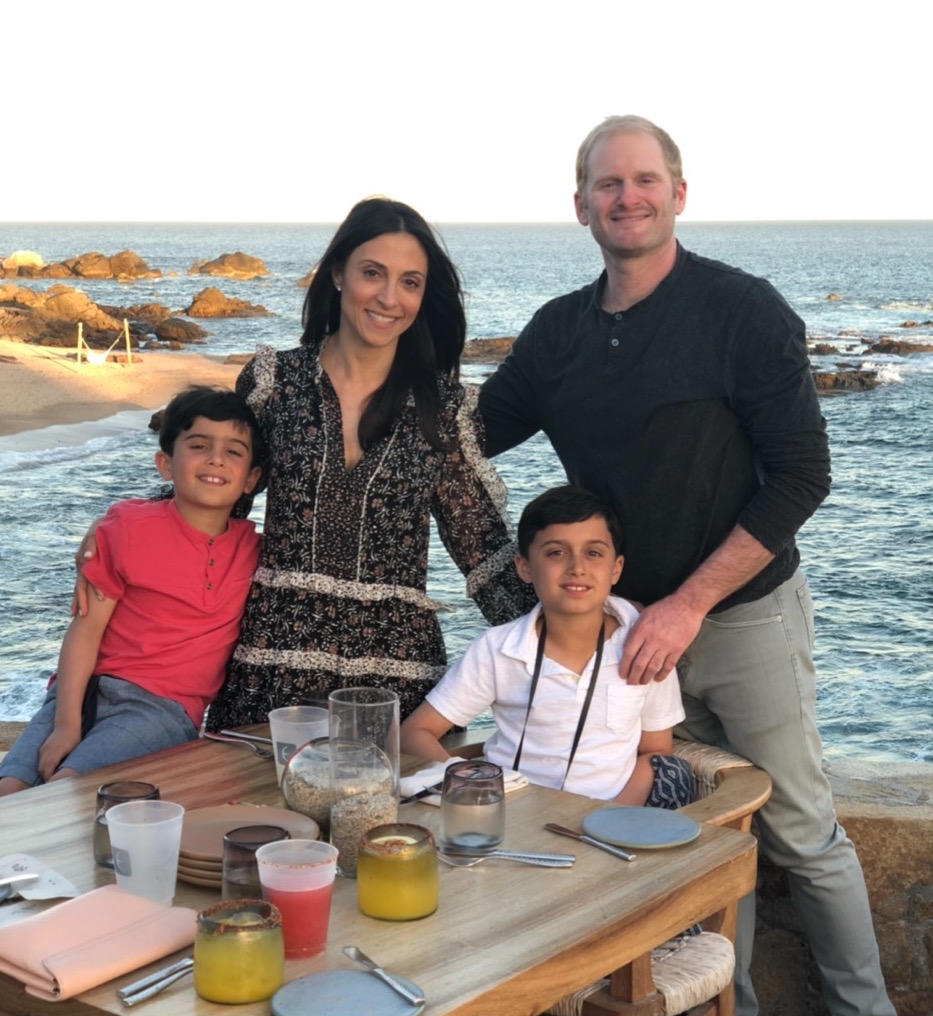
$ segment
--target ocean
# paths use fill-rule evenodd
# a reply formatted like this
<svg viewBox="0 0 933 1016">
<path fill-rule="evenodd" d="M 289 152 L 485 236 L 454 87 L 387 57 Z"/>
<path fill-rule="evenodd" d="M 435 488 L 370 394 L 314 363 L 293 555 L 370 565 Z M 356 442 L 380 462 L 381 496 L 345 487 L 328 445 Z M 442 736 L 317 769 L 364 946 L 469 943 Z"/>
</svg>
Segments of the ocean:
<svg viewBox="0 0 933 1016">
<path fill-rule="evenodd" d="M 818 717 L 828 757 L 933 761 L 933 525 L 933 452 L 929 408 L 933 403 L 933 355 L 884 356 L 868 353 L 864 340 L 881 336 L 933 342 L 933 302 L 929 266 L 933 261 L 933 222 L 681 223 L 677 232 L 686 247 L 768 278 L 807 322 L 811 340 L 833 344 L 840 352 L 813 358 L 824 367 L 842 363 L 875 369 L 881 382 L 874 391 L 823 398 L 833 454 L 833 494 L 800 533 L 799 541 L 817 610 Z M 0 627 L 0 718 L 27 719 L 41 701 L 68 619 L 74 549 L 87 524 L 117 498 L 151 494 L 159 485 L 151 460 L 156 446 L 146 413 L 124 413 L 88 430 L 84 444 L 48 451 L 16 452 L 14 439 L 0 439 L 0 564 L 4 602 Z M 283 349 L 298 342 L 303 291 L 295 284 L 319 258 L 334 228 L 329 225 L 1 224 L 0 254 L 28 248 L 55 262 L 93 249 L 109 255 L 130 247 L 165 277 L 128 283 L 86 280 L 80 285 L 95 302 L 119 305 L 160 302 L 178 311 L 201 289 L 216 282 L 225 293 L 264 305 L 274 317 L 201 322 L 211 333 L 200 352 L 249 352 L 261 341 Z M 515 336 L 536 308 L 552 296 L 589 283 L 602 267 L 589 233 L 574 224 L 520 225 L 441 225 L 440 231 L 464 278 L 470 337 Z M 464 597 L 462 579 L 436 540 L 432 546 L 429 594 L 449 605 L 440 618 L 453 659 L 483 627 L 482 617 Z M 528 499 L 564 477 L 547 441 L 539 437 L 495 460 L 510 490 L 513 517 Z M 263 259 L 272 275 L 253 283 L 186 276 L 192 262 L 239 250 Z M 471 365 L 464 378 L 478 382 L 491 368 Z M 23 283 L 36 289 L 55 284 L 38 280 Z M 261 499 L 253 514 L 261 522 Z"/>
</svg>

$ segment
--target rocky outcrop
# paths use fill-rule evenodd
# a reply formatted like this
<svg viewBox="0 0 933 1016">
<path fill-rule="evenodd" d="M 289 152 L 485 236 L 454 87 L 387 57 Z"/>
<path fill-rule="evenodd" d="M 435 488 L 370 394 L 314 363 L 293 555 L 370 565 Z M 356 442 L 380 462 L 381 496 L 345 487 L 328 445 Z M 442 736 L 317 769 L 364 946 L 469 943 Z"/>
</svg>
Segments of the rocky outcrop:
<svg viewBox="0 0 933 1016">
<path fill-rule="evenodd" d="M 163 342 L 189 344 L 199 342 L 209 334 L 194 322 L 176 317 L 169 317 L 158 324 L 155 329 L 155 334 L 158 339 Z"/>
<path fill-rule="evenodd" d="M 131 250 L 125 250 L 111 256 L 96 252 L 89 252 L 59 263 L 46 264 L 39 255 L 32 252 L 18 252 L 3 262 L 0 277 L 45 278 L 116 279 L 122 281 L 149 278 L 161 278 L 162 272 L 151 268 L 140 256 Z"/>
<path fill-rule="evenodd" d="M 15 251 L 5 258 L 0 263 L 0 267 L 5 271 L 14 271 L 22 267 L 34 269 L 40 269 L 44 267 L 46 263 L 39 253 L 31 251 Z"/>
<path fill-rule="evenodd" d="M 138 347 L 153 335 L 166 344 L 161 348 L 182 348 L 189 343 L 201 341 L 209 333 L 193 322 L 175 317 L 169 308 L 160 304 L 141 304 L 125 307 L 97 305 L 82 291 L 64 285 L 53 285 L 47 292 L 35 291 L 24 287 L 9 284 L 0 286 L 0 336 L 32 343 L 59 346 L 75 346 L 77 339 L 77 322 L 83 322 L 83 336 L 91 348 L 109 348 L 117 337 L 123 334 L 123 320 L 128 320 L 131 346 Z"/>
<path fill-rule="evenodd" d="M 909 354 L 924 353 L 928 354 L 933 353 L 933 340 L 911 342 L 901 339 L 893 339 L 887 336 L 883 336 L 869 348 L 876 353 L 904 356 Z"/>
<path fill-rule="evenodd" d="M 515 338 L 487 338 L 485 339 L 471 339 L 466 342 L 462 358 L 463 362 L 469 362 L 496 364 L 502 362 L 508 354 Z"/>
<path fill-rule="evenodd" d="M 198 261 L 188 270 L 188 275 L 200 275 L 219 276 L 241 280 L 250 280 L 270 274 L 262 260 L 240 252 L 225 254 L 211 261 Z"/>
<path fill-rule="evenodd" d="M 125 318 L 129 320 L 132 328 L 134 324 L 140 326 L 149 326 L 148 330 L 152 330 L 158 324 L 174 314 L 169 307 L 151 302 L 150 304 L 140 304 L 123 307 L 108 306 L 101 304 L 99 308 L 114 317 L 121 319 Z"/>
<path fill-rule="evenodd" d="M 271 316 L 271 312 L 261 305 L 255 305 L 241 299 L 226 296 L 222 291 L 215 287 L 208 287 L 198 293 L 184 313 L 191 317 L 202 318 L 227 318 L 238 317 L 245 318 L 261 316 Z"/>
<path fill-rule="evenodd" d="M 0 286 L 0 336 L 31 342 L 43 342 L 54 345 L 75 345 L 77 322 L 84 322 L 85 337 L 93 347 L 95 339 L 114 336 L 122 330 L 122 322 L 96 305 L 81 291 L 68 286 L 54 285 L 46 292 L 36 292 L 16 285 Z"/>
<path fill-rule="evenodd" d="M 834 371 L 813 370 L 812 373 L 818 393 L 835 394 L 868 391 L 878 386 L 879 382 L 877 371 L 846 366 Z"/>
</svg>

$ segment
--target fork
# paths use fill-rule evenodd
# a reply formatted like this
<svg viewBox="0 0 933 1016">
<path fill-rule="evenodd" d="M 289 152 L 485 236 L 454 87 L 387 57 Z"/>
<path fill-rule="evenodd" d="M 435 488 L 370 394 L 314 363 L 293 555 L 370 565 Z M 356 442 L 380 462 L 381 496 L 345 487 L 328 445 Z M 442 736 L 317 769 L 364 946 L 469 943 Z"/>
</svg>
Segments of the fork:
<svg viewBox="0 0 933 1016">
<path fill-rule="evenodd" d="M 202 736 L 208 739 L 224 743 L 235 744 L 248 747 L 252 750 L 257 757 L 266 760 L 271 760 L 274 756 L 274 752 L 270 749 L 262 746 L 250 740 L 223 736 L 209 732 L 205 732 Z"/>
</svg>

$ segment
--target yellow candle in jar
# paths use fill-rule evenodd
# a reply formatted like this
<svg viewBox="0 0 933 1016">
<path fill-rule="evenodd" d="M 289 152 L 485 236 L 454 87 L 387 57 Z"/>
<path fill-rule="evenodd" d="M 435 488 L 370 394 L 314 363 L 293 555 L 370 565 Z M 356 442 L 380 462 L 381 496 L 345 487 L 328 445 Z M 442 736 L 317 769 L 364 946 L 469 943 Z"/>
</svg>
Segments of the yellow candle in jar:
<svg viewBox="0 0 933 1016">
<path fill-rule="evenodd" d="M 439 881 L 436 855 L 433 838 L 427 829 L 403 823 L 375 827 L 365 835 L 360 848 L 357 865 L 357 885 L 359 910 L 368 916 L 386 920 L 411 920 L 427 916 L 437 909 L 439 898 Z"/>
<path fill-rule="evenodd" d="M 273 905 L 259 901 L 225 901 L 202 912 L 198 918 L 198 929 L 194 946 L 194 985 L 197 994 L 206 1000 L 223 1003 L 243 1003 L 268 999 L 284 984 L 284 943 L 279 912 Z"/>
</svg>

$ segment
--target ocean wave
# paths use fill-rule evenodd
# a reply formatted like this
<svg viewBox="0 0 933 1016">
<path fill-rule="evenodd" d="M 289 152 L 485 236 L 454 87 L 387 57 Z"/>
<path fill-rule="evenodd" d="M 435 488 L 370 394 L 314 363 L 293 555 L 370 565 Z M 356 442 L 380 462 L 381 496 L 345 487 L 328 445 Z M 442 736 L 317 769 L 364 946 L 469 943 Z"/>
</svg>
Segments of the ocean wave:
<svg viewBox="0 0 933 1016">
<path fill-rule="evenodd" d="M 150 410 L 126 410 L 100 420 L 68 425 L 56 425 L 36 430 L 0 437 L 0 474 L 38 468 L 48 465 L 84 458 L 122 447 L 142 434 L 148 434 L 147 426 L 152 414 Z"/>
<path fill-rule="evenodd" d="M 68 462 L 89 457 L 118 447 L 126 442 L 126 435 L 112 435 L 91 439 L 82 445 L 61 446 L 33 451 L 0 451 L 0 474 L 36 468 L 62 462 Z"/>
<path fill-rule="evenodd" d="M 910 312 L 921 312 L 928 313 L 933 311 L 933 303 L 926 301 L 895 300 L 881 303 L 880 308 L 884 310 L 894 310 Z"/>
<path fill-rule="evenodd" d="M 903 365 L 889 362 L 879 362 L 869 360 L 860 362 L 859 369 L 863 371 L 872 371 L 876 372 L 878 383 L 884 385 L 902 383 L 904 379 Z"/>
</svg>

